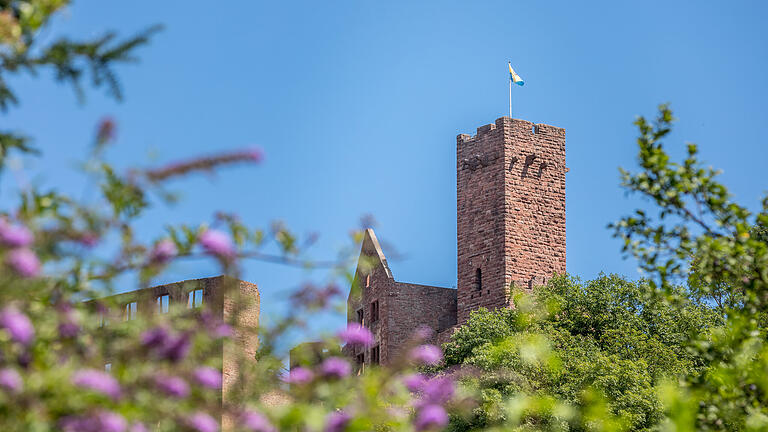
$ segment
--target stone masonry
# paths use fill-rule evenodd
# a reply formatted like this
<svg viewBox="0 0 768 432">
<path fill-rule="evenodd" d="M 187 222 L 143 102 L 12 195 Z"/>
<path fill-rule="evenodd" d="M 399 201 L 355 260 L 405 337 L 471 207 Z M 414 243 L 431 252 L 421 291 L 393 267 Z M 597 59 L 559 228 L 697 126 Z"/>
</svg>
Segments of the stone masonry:
<svg viewBox="0 0 768 432">
<path fill-rule="evenodd" d="M 131 308 L 136 315 L 149 316 L 163 312 L 163 303 L 169 308 L 182 307 L 198 307 L 211 313 L 214 317 L 230 323 L 238 299 L 244 301 L 240 302 L 242 309 L 238 315 L 234 336 L 221 346 L 223 389 L 223 395 L 236 380 L 238 371 L 238 356 L 243 355 L 247 358 L 254 359 L 258 348 L 258 339 L 250 332 L 258 328 L 260 311 L 260 298 L 258 288 L 254 283 L 219 276 L 215 277 L 184 281 L 142 289 L 87 302 L 93 305 L 97 302 L 114 306 L 105 317 L 104 323 L 121 321 L 131 319 Z"/>
<path fill-rule="evenodd" d="M 566 238 L 565 223 L 565 130 L 551 126 L 502 117 L 492 124 L 478 128 L 476 136 L 461 135 L 457 136 L 457 170 L 458 324 L 467 321 L 470 311 L 480 307 L 491 308 L 507 307 L 510 302 L 509 293 L 511 284 L 526 290 L 545 283 L 554 273 L 565 273 Z"/>
<path fill-rule="evenodd" d="M 456 324 L 456 289 L 404 283 L 395 281 L 373 230 L 366 229 L 358 265 L 347 305 L 348 322 L 360 322 L 373 332 L 377 343 L 372 349 L 357 348 L 346 352 L 362 363 L 389 363 L 397 357 L 415 331 L 422 327 L 429 327 L 436 332 L 448 329 Z"/>
<path fill-rule="evenodd" d="M 463 134 L 457 136 L 457 290 L 395 281 L 373 230 L 366 230 L 347 306 L 347 321 L 365 324 L 374 334 L 376 342 L 374 348 L 353 350 L 345 347 L 345 352 L 363 364 L 379 363 L 386 364 L 395 361 L 417 329 L 428 326 L 433 332 L 432 343 L 442 343 L 448 340 L 454 328 L 466 322 L 472 309 L 511 307 L 510 288 L 514 286 L 527 290 L 543 285 L 552 275 L 566 271 L 565 193 L 565 130 L 549 125 L 502 117 L 492 124 L 479 127 L 475 136 Z"/>
</svg>

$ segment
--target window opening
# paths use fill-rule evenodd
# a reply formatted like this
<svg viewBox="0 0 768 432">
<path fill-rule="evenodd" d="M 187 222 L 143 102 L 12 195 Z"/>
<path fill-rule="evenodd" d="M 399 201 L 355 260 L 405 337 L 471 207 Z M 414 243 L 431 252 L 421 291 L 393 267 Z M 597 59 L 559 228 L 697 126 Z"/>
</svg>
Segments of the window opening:
<svg viewBox="0 0 768 432">
<path fill-rule="evenodd" d="M 371 319 L 370 317 L 371 323 L 376 322 L 379 318 L 379 303 L 377 299 L 376 301 L 372 302 L 371 305 Z"/>
<path fill-rule="evenodd" d="M 203 303 L 203 289 L 198 289 L 189 292 L 189 296 L 188 305 L 189 308 L 195 308 L 200 307 Z"/>
<path fill-rule="evenodd" d="M 157 301 L 159 313 L 164 314 L 169 312 L 169 296 L 170 295 L 166 294 L 157 297 Z"/>
<path fill-rule="evenodd" d="M 136 318 L 137 310 L 137 302 L 131 302 L 125 305 L 125 320 L 132 320 Z"/>
</svg>

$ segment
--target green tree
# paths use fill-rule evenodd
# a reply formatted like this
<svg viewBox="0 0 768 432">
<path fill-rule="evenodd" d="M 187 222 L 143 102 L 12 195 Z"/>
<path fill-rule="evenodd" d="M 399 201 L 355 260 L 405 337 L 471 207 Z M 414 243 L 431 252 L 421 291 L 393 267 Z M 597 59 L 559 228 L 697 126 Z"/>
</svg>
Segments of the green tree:
<svg viewBox="0 0 768 432">
<path fill-rule="evenodd" d="M 624 251 L 637 258 L 641 267 L 651 277 L 653 292 L 674 306 L 683 300 L 673 288 L 676 280 L 693 279 L 692 287 L 697 296 L 716 301 L 726 322 L 724 326 L 708 335 L 693 335 L 688 348 L 708 361 L 704 373 L 687 376 L 685 388 L 670 388 L 664 393 L 668 422 L 679 430 L 763 430 L 768 427 L 768 347 L 766 343 L 765 315 L 768 310 L 768 244 L 764 240 L 768 224 L 768 195 L 763 199 L 755 214 L 733 200 L 725 185 L 718 181 L 716 169 L 704 167 L 698 159 L 698 147 L 694 144 L 687 144 L 687 155 L 682 162 L 673 162 L 664 147 L 664 139 L 670 132 L 674 116 L 667 105 L 661 105 L 654 123 L 640 116 L 635 123 L 639 129 L 638 148 L 639 171 L 635 173 L 622 170 L 622 184 L 629 191 L 645 198 L 654 204 L 652 211 L 639 210 L 612 225 L 615 235 L 624 240 Z"/>
<path fill-rule="evenodd" d="M 722 323 L 719 315 L 705 304 L 690 301 L 673 306 L 657 296 L 650 296 L 648 281 L 633 282 L 615 275 L 602 275 L 596 279 L 585 282 L 566 276 L 553 278 L 548 284 L 529 295 L 521 293 L 516 294 L 516 309 L 480 310 L 473 313 L 468 323 L 456 331 L 450 342 L 445 345 L 446 366 L 464 365 L 478 368 L 482 373 L 470 380 L 478 385 L 485 404 L 475 411 L 476 417 L 469 423 L 475 426 L 492 424 L 506 420 L 499 402 L 521 393 L 530 395 L 551 396 L 576 406 L 580 406 L 585 391 L 596 390 L 606 396 L 611 411 L 635 430 L 651 429 L 663 419 L 663 408 L 656 393 L 659 385 L 665 378 L 676 378 L 698 373 L 707 366 L 705 360 L 687 350 L 687 341 L 692 332 L 706 332 Z"/>
</svg>

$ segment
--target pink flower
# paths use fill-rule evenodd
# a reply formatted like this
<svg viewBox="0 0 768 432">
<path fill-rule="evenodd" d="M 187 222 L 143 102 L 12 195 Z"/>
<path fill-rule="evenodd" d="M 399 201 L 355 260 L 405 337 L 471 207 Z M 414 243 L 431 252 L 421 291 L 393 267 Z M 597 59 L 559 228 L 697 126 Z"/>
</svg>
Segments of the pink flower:
<svg viewBox="0 0 768 432">
<path fill-rule="evenodd" d="M 123 432 L 127 429 L 127 424 L 124 418 L 120 415 L 116 413 L 108 411 L 100 411 L 94 415 L 88 416 L 72 416 L 64 417 L 60 422 L 61 430 L 65 432 Z"/>
<path fill-rule="evenodd" d="M 173 376 L 159 374 L 154 377 L 155 386 L 167 395 L 179 398 L 185 398 L 189 393 L 189 385 L 181 378 Z"/>
<path fill-rule="evenodd" d="M 221 231 L 208 229 L 200 235 L 200 243 L 207 253 L 223 259 L 232 259 L 235 255 L 235 249 L 229 236 Z"/>
<path fill-rule="evenodd" d="M 222 382 L 222 376 L 221 372 L 216 369 L 209 367 L 200 367 L 193 372 L 193 376 L 196 382 L 204 387 L 212 389 L 217 389 L 221 388 Z"/>
<path fill-rule="evenodd" d="M 0 387 L 11 393 L 18 393 L 21 389 L 23 384 L 22 379 L 17 370 L 5 368 L 7 369 L 0 369 Z"/>
<path fill-rule="evenodd" d="M 448 422 L 448 416 L 444 408 L 439 405 L 427 405 L 420 409 L 417 414 L 414 424 L 417 431 L 421 431 L 442 429 Z"/>
<path fill-rule="evenodd" d="M 406 387 L 409 391 L 414 392 L 421 391 L 428 380 L 427 377 L 421 374 L 413 374 L 407 376 L 403 378 L 403 382 Z"/>
<path fill-rule="evenodd" d="M 0 313 L 0 328 L 4 328 L 9 334 L 12 340 L 23 345 L 29 345 L 34 338 L 35 332 L 33 325 L 27 316 L 12 306 L 7 306 Z"/>
<path fill-rule="evenodd" d="M 305 368 L 301 367 L 295 367 L 290 370 L 289 375 L 285 380 L 287 383 L 300 385 L 305 384 L 311 382 L 315 375 L 309 370 Z"/>
<path fill-rule="evenodd" d="M 323 375 L 327 377 L 334 378 L 343 378 L 351 374 L 351 367 L 349 363 L 345 360 L 341 358 L 337 357 L 330 357 L 325 359 L 321 365 L 321 370 Z"/>
<path fill-rule="evenodd" d="M 23 248 L 12 250 L 8 255 L 5 262 L 20 275 L 23 277 L 34 277 L 40 272 L 40 262 L 34 253 L 28 249 Z"/>
<path fill-rule="evenodd" d="M 153 351 L 162 358 L 168 359 L 173 362 L 177 362 L 183 359 L 187 354 L 191 346 L 190 336 L 186 333 L 176 335 L 172 335 L 163 327 L 158 326 L 142 333 L 141 338 L 141 343 L 146 347 Z"/>
<path fill-rule="evenodd" d="M 455 390 L 454 382 L 450 378 L 443 376 L 445 377 L 436 377 L 426 381 L 422 387 L 422 396 L 421 401 L 417 405 L 425 406 L 432 404 L 442 404 L 449 401 L 453 397 Z"/>
<path fill-rule="evenodd" d="M 440 364 L 443 358 L 442 350 L 438 347 L 430 344 L 421 345 L 414 348 L 410 351 L 409 356 L 412 361 L 417 364 L 434 366 Z"/>
<path fill-rule="evenodd" d="M 168 332 L 164 327 L 155 327 L 145 331 L 141 334 L 140 339 L 142 344 L 147 347 L 152 348 L 164 347 L 169 337 Z"/>
<path fill-rule="evenodd" d="M 341 432 L 345 431 L 351 419 L 351 416 L 343 411 L 336 411 L 329 414 L 326 421 L 325 432 Z"/>
<path fill-rule="evenodd" d="M 217 338 L 224 338 L 232 336 L 233 332 L 232 327 L 225 323 L 219 323 L 209 331 L 211 336 Z"/>
<path fill-rule="evenodd" d="M 247 429 L 253 432 L 276 432 L 275 428 L 269 421 L 265 416 L 260 413 L 253 411 L 247 411 L 242 414 L 240 421 L 243 426 Z"/>
<path fill-rule="evenodd" d="M 30 230 L 21 225 L 11 225 L 0 219 L 0 244 L 10 247 L 25 247 L 30 245 L 33 240 L 33 236 Z"/>
<path fill-rule="evenodd" d="M 74 373 L 72 377 L 72 382 L 75 386 L 92 390 L 105 395 L 109 396 L 114 399 L 118 399 L 121 393 L 121 389 L 117 380 L 113 377 L 105 372 L 93 369 L 84 369 Z"/>
<path fill-rule="evenodd" d="M 207 330 L 210 336 L 214 338 L 223 338 L 233 336 L 233 329 L 227 324 L 210 312 L 210 311 L 205 310 L 200 314 L 200 318 L 204 326 Z"/>
<path fill-rule="evenodd" d="M 176 246 L 174 242 L 168 239 L 164 239 L 159 242 L 154 246 L 149 255 L 150 263 L 153 264 L 165 264 L 177 255 L 178 251 Z"/>
<path fill-rule="evenodd" d="M 199 432 L 217 432 L 219 429 L 219 423 L 212 417 L 208 414 L 203 412 L 196 412 L 189 418 L 187 422 L 189 426 Z"/>
<path fill-rule="evenodd" d="M 191 347 L 190 335 L 187 332 L 173 337 L 169 337 L 165 345 L 161 351 L 161 355 L 165 358 L 173 362 L 178 362 L 185 358 Z"/>
<path fill-rule="evenodd" d="M 338 333 L 339 338 L 344 342 L 352 346 L 356 346 L 369 347 L 373 346 L 374 340 L 373 334 L 366 328 L 358 323 L 352 322 L 348 324 L 346 329 Z"/>
</svg>

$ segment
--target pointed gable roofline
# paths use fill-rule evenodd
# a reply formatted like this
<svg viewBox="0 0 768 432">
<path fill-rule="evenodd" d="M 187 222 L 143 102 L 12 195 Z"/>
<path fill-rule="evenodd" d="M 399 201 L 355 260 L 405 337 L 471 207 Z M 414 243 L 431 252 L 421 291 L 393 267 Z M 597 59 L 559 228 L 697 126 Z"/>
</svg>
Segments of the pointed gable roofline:
<svg viewBox="0 0 768 432">
<path fill-rule="evenodd" d="M 363 271 L 368 274 L 378 266 L 374 264 L 380 264 L 384 270 L 386 275 L 389 279 L 394 279 L 391 271 L 388 266 L 387 261 L 379 242 L 372 228 L 367 228 L 364 233 L 364 237 L 362 242 L 360 255 L 358 261 L 357 272 L 358 276 Z M 370 258 L 367 257 L 372 257 L 378 261 L 378 263 L 370 263 Z"/>
</svg>

